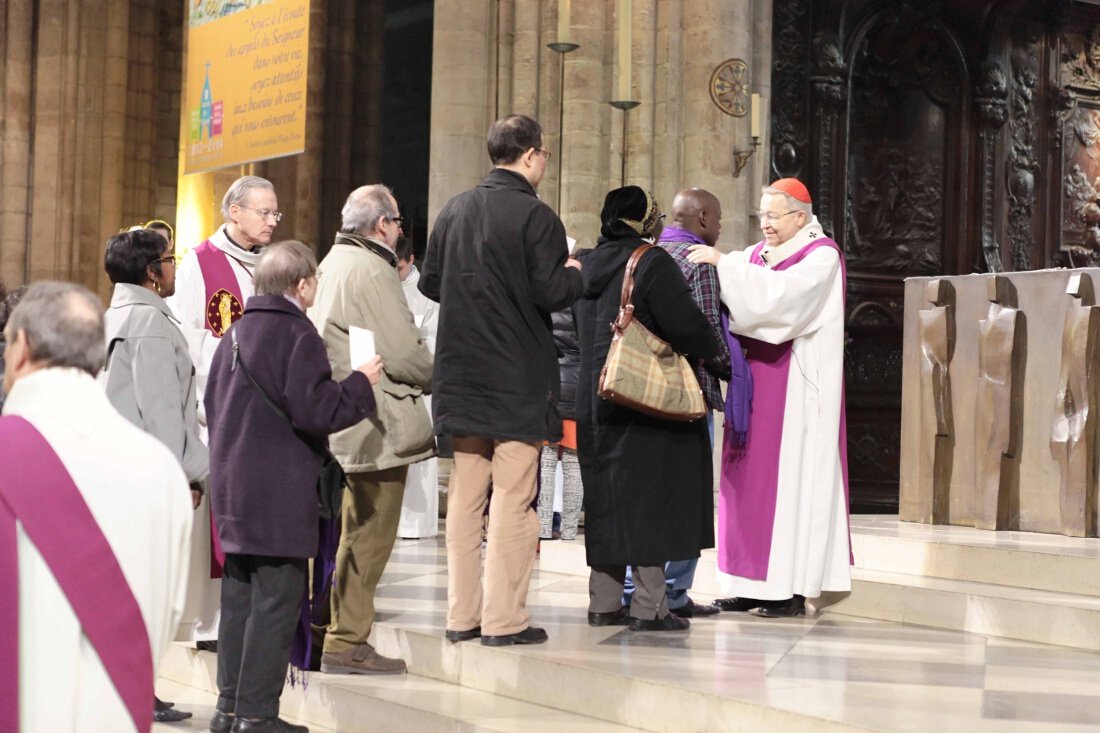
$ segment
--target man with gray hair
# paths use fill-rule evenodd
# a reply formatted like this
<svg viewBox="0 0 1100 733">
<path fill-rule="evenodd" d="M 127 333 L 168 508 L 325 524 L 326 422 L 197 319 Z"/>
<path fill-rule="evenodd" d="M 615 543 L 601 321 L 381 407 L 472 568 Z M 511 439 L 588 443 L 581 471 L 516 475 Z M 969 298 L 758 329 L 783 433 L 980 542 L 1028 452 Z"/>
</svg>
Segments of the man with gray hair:
<svg viewBox="0 0 1100 733">
<path fill-rule="evenodd" d="M 232 183 L 223 199 L 221 209 L 225 224 L 201 244 L 185 254 L 176 272 L 175 294 L 166 301 L 180 322 L 196 370 L 195 379 L 202 438 L 206 439 L 206 416 L 203 403 L 211 362 L 221 337 L 242 314 L 247 301 L 254 293 L 253 274 L 263 247 L 270 243 L 275 228 L 281 218 L 273 185 L 270 181 L 256 176 L 243 176 Z M 217 636 L 222 554 L 210 529 L 209 504 L 205 499 L 198 509 L 193 540 L 192 573 L 188 596 L 188 605 L 180 631 L 180 639 L 200 642 L 199 649 L 212 648 L 211 640 Z"/>
<path fill-rule="evenodd" d="M 101 301 L 85 288 L 69 283 L 43 282 L 32 285 L 6 324 L 3 388 L 7 395 L 0 421 L 0 572 L 0 585 L 15 601 L 0 603 L 0 628 L 19 643 L 0 647 L 0 731 L 148 730 L 156 667 L 174 634 L 183 606 L 192 515 L 187 480 L 174 454 L 157 439 L 133 425 L 113 408 L 95 377 L 104 362 L 105 348 Z"/>
<path fill-rule="evenodd" d="M 342 379 L 351 371 L 349 333 L 355 327 L 373 332 L 375 346 L 385 365 L 376 393 L 378 414 L 332 436 L 332 450 L 348 475 L 350 490 L 345 492 L 342 509 L 342 534 L 337 554 L 331 606 L 332 616 L 324 642 L 321 671 L 333 673 L 403 673 L 406 665 L 402 660 L 383 657 L 367 642 L 375 619 L 374 594 L 396 539 L 408 467 L 436 453 L 431 423 L 423 398 L 430 392 L 433 361 L 407 304 L 398 273 L 395 249 L 402 221 L 395 198 L 387 186 L 377 184 L 359 187 L 350 194 L 342 212 L 342 226 L 329 253 L 320 264 L 317 297 L 308 314 L 323 338 L 335 379 Z"/>
</svg>

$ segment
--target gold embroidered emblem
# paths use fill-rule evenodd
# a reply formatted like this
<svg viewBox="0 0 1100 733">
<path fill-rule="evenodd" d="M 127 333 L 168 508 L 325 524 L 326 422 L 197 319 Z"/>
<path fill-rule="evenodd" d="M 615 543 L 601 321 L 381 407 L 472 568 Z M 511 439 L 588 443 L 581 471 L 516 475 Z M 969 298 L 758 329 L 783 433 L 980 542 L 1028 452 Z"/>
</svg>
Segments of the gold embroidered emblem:
<svg viewBox="0 0 1100 733">
<path fill-rule="evenodd" d="M 206 309 L 206 326 L 217 337 L 222 337 L 232 324 L 243 315 L 243 308 L 237 297 L 225 289 L 220 289 L 211 296 Z"/>
</svg>

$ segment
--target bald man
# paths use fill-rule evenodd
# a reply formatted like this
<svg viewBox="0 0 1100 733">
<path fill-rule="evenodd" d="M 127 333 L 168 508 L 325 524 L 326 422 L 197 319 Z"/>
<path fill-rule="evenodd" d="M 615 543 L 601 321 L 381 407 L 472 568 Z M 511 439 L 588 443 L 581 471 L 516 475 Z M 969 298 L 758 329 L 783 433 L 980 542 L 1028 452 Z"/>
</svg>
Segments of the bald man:
<svg viewBox="0 0 1100 733">
<path fill-rule="evenodd" d="M 730 378 L 730 355 L 721 325 L 719 285 L 716 268 L 708 264 L 697 265 L 687 260 L 691 246 L 698 244 L 715 246 L 721 231 L 722 208 L 717 196 L 701 188 L 686 188 L 675 196 L 671 209 L 672 222 L 664 228 L 657 244 L 672 255 L 688 283 L 695 303 L 707 318 L 722 348 L 718 356 L 699 365 L 695 371 L 708 408 L 707 420 L 713 446 L 713 415 L 708 411 L 723 410 L 723 402 L 720 381 Z M 688 596 L 698 561 L 697 559 L 668 562 L 665 567 L 667 601 L 670 612 L 685 618 L 715 615 L 721 611 L 716 605 L 698 605 Z M 629 605 L 634 587 L 628 571 L 623 604 Z"/>
</svg>

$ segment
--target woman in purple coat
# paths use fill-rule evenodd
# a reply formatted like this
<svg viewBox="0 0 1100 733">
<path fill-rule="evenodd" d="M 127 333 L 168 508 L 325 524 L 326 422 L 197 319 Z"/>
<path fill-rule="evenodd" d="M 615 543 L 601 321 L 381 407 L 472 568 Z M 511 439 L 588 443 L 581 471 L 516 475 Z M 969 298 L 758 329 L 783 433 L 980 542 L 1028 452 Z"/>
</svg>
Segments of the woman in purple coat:
<svg viewBox="0 0 1100 733">
<path fill-rule="evenodd" d="M 317 483 L 329 434 L 354 424 L 376 413 L 372 385 L 378 383 L 383 364 L 377 356 L 340 382 L 334 381 L 322 339 L 304 312 L 313 302 L 317 286 L 315 255 L 301 242 L 286 242 L 266 247 L 255 271 L 256 294 L 247 302 L 244 315 L 220 343 L 214 357 L 205 394 L 210 440 L 210 490 L 214 517 L 225 558 L 222 587 L 217 680 L 220 693 L 210 731 L 305 733 L 307 729 L 278 719 L 279 702 L 307 581 L 307 561 L 317 552 L 319 521 Z M 284 413 L 280 416 L 259 390 Z"/>
</svg>

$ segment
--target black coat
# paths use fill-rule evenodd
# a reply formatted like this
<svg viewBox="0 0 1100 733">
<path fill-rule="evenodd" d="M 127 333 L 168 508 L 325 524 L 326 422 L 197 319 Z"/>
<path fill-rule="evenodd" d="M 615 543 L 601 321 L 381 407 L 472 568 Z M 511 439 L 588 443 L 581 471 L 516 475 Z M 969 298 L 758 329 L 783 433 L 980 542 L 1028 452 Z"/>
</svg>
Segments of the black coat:
<svg viewBox="0 0 1100 733">
<path fill-rule="evenodd" d="M 418 286 L 422 293 L 440 304 L 432 393 L 436 433 L 530 442 L 561 439 L 561 420 L 557 406 L 560 388 L 557 354 L 551 333 L 550 313 L 572 305 L 582 293 L 582 276 L 577 270 L 564 267 L 568 252 L 563 225 L 553 211 L 536 197 L 534 189 L 521 175 L 497 167 L 475 188 L 456 196 L 444 206 L 431 233 Z"/>
<path fill-rule="evenodd" d="M 307 316 L 282 296 L 252 296 L 241 319 L 234 325 L 239 343 L 239 356 L 268 397 L 290 417 L 294 429 L 267 404 L 233 360 L 232 339 L 228 333 L 220 342 L 213 359 L 204 399 L 209 429 L 211 503 L 222 547 L 227 553 L 303 558 L 315 556 L 318 548 L 318 513 L 317 480 L 328 435 L 374 414 L 375 403 L 371 382 L 357 370 L 341 382 L 333 381 L 324 343 Z"/>
<path fill-rule="evenodd" d="M 617 316 L 626 261 L 641 242 L 637 239 L 605 241 L 581 257 L 586 285 L 584 297 L 574 306 L 580 351 L 580 374 L 577 393 L 578 451 L 585 493 L 586 546 L 588 565 L 656 565 L 698 557 L 701 549 L 714 546 L 712 454 L 706 421 L 676 422 L 654 418 L 597 397 L 599 373 L 607 357 L 611 336 L 609 325 Z M 633 295 L 634 317 L 690 359 L 714 357 L 721 349 L 710 326 L 693 301 L 687 283 L 672 257 L 659 248 L 645 253 L 636 274 Z"/>
<path fill-rule="evenodd" d="M 561 385 L 561 391 L 559 403 L 559 412 L 563 419 L 576 420 L 575 404 L 580 358 L 575 321 L 571 308 L 552 313 L 553 338 L 558 352 L 558 360 Z"/>
</svg>

